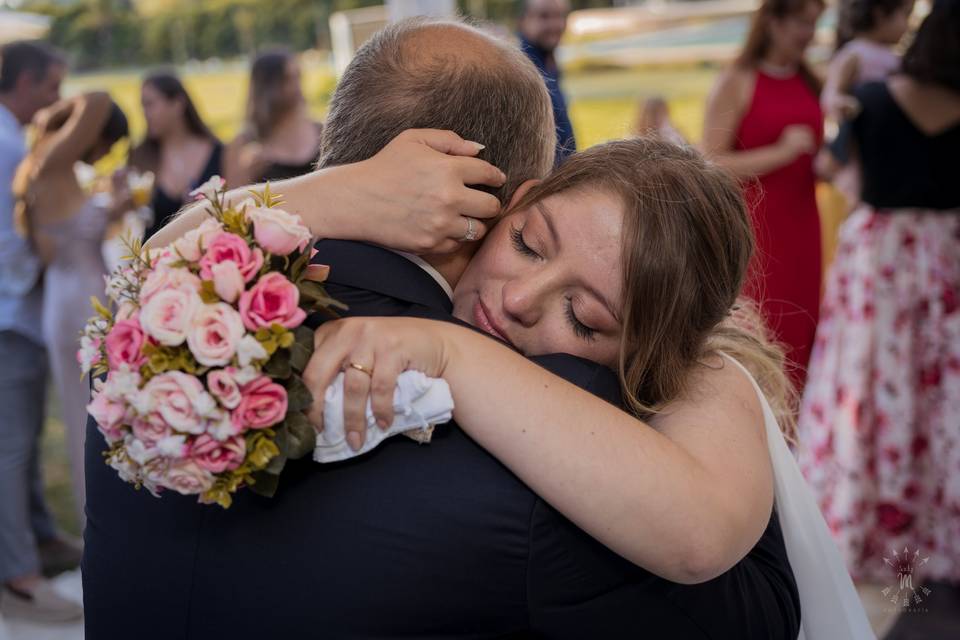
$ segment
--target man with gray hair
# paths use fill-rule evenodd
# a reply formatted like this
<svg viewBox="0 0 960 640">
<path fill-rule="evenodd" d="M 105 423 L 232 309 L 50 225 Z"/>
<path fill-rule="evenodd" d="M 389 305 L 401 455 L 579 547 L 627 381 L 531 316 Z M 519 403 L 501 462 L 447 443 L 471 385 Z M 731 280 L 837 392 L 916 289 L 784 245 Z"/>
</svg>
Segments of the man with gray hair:
<svg viewBox="0 0 960 640">
<path fill-rule="evenodd" d="M 628 614 L 637 625 L 635 602 L 616 590 L 634 568 L 569 523 L 453 423 L 438 429 L 428 448 L 404 438 L 391 438 L 364 457 L 321 466 L 309 460 L 289 461 L 272 500 L 241 491 L 228 511 L 196 504 L 193 497 L 166 494 L 160 501 L 138 493 L 97 459 L 105 444 L 93 423 L 87 425 L 88 522 L 84 568 L 87 633 L 90 638 L 126 637 L 132 631 L 140 639 L 180 637 L 280 638 L 523 637 L 533 635 L 583 637 L 583 629 L 624 629 Z M 554 139 L 549 97 L 535 68 L 514 46 L 456 21 L 412 20 L 390 26 L 361 48 L 333 96 L 320 159 L 323 167 L 369 159 L 407 128 L 444 128 L 486 145 L 483 155 L 507 173 L 507 185 L 492 190 L 492 207 L 506 206 L 520 182 L 541 176 L 552 164 Z M 317 244 L 319 259 L 331 266 L 328 293 L 350 306 L 344 315 L 419 316 L 452 321 L 449 281 L 456 281 L 474 248 L 471 242 L 450 256 L 418 259 L 360 242 L 324 240 Z M 541 364 L 576 383 L 612 398 L 620 389 L 611 371 L 571 356 L 541 358 Z M 307 177 L 278 185 L 288 204 L 323 197 L 300 190 Z M 459 235 L 468 236 L 473 223 L 468 220 Z"/>
<path fill-rule="evenodd" d="M 0 609 L 4 616 L 46 621 L 77 619 L 82 614 L 78 606 L 59 597 L 41 575 L 41 568 L 50 573 L 76 566 L 80 554 L 78 545 L 57 533 L 44 501 L 38 455 L 44 411 L 46 379 L 46 354 L 40 329 L 42 294 L 40 260 L 14 228 L 12 183 L 15 171 L 27 152 L 23 129 L 39 110 L 56 102 L 66 67 L 63 57 L 44 43 L 23 41 L 6 44 L 0 51 L 0 363 L 0 477 Z"/>
</svg>

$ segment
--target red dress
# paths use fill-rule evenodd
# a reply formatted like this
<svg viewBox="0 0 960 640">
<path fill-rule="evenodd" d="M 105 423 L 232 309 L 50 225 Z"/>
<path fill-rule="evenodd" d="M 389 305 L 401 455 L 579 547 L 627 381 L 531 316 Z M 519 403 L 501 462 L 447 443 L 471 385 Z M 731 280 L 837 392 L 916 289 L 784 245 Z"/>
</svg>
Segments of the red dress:
<svg viewBox="0 0 960 640">
<path fill-rule="evenodd" d="M 787 348 L 787 355 L 794 368 L 792 374 L 798 389 L 802 389 L 817 325 L 821 280 L 821 246 L 820 221 L 815 196 L 815 178 L 812 154 L 804 154 L 789 164 L 749 182 L 745 189 L 756 238 L 756 251 L 744 293 L 757 301 L 772 333 Z M 822 139 L 823 115 L 817 97 L 799 74 L 786 78 L 779 78 L 757 71 L 754 91 L 750 105 L 736 132 L 735 150 L 748 150 L 776 143 L 784 129 L 791 124 L 806 124 L 814 131 L 819 145 Z"/>
</svg>

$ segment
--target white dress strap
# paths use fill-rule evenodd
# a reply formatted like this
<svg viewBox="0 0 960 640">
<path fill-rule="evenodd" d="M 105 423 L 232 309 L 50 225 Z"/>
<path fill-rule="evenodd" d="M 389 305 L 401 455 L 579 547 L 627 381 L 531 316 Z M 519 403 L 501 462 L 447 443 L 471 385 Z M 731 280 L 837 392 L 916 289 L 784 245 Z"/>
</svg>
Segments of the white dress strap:
<svg viewBox="0 0 960 640">
<path fill-rule="evenodd" d="M 770 406 L 756 382 L 744 366 L 731 357 L 726 357 L 748 376 L 759 398 L 763 411 L 766 433 L 775 482 L 775 503 L 784 537 L 787 554 L 797 583 L 801 607 L 801 628 L 798 640 L 859 640 L 876 638 L 853 583 L 820 510 L 785 440 Z"/>
</svg>

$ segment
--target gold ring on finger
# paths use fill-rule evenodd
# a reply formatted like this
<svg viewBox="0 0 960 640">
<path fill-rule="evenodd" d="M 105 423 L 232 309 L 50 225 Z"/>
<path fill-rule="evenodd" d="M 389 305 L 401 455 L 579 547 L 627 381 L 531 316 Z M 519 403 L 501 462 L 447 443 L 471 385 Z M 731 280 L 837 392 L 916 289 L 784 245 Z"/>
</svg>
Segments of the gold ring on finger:
<svg viewBox="0 0 960 640">
<path fill-rule="evenodd" d="M 359 371 L 371 377 L 372 377 L 373 373 L 372 369 L 365 366 L 351 361 L 348 364 L 349 367 Z"/>
</svg>

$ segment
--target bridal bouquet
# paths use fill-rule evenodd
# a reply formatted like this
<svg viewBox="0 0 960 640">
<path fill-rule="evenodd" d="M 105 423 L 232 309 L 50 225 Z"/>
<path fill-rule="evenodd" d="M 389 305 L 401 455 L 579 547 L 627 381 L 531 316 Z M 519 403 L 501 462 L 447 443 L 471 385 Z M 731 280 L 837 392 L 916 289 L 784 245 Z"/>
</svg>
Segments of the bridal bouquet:
<svg viewBox="0 0 960 640">
<path fill-rule="evenodd" d="M 321 286 L 327 267 L 309 264 L 312 252 L 311 234 L 298 217 L 280 209 L 281 200 L 267 188 L 239 206 L 226 205 L 223 181 L 216 177 L 192 194 L 207 201 L 210 218 L 165 249 L 145 251 L 138 240 L 129 241 L 131 256 L 107 281 L 108 305 L 92 299 L 96 313 L 83 332 L 78 358 L 85 373 L 107 377 L 95 380 L 90 412 L 107 442 L 106 461 L 123 479 L 158 495 L 166 489 L 198 497 L 200 503 L 230 506 L 234 492 L 245 486 L 262 495 L 272 495 L 286 460 L 304 456 L 315 449 L 315 432 L 302 412 L 313 400 L 299 376 L 311 356 L 314 333 L 302 325 L 308 312 L 338 307 Z"/>
</svg>

